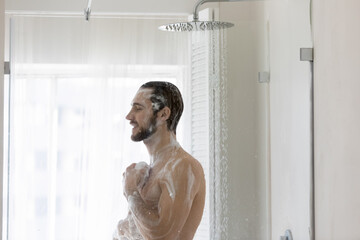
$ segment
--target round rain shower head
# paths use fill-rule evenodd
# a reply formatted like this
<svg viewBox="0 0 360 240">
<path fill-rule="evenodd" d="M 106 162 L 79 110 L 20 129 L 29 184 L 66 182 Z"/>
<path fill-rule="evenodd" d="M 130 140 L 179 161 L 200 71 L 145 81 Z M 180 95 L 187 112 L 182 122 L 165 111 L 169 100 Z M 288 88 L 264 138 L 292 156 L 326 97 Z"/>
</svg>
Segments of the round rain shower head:
<svg viewBox="0 0 360 240">
<path fill-rule="evenodd" d="M 226 22 L 212 21 L 194 21 L 190 22 L 184 22 L 176 23 L 160 26 L 159 29 L 163 31 L 181 32 L 188 31 L 198 31 L 215 30 L 229 28 L 233 26 L 234 26 L 234 24 Z"/>
</svg>

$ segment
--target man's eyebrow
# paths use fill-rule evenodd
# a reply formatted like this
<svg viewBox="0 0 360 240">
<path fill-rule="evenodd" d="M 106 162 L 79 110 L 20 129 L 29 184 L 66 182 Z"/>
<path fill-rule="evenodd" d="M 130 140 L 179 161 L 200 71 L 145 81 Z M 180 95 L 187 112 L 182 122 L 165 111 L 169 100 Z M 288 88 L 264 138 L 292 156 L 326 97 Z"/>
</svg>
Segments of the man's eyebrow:
<svg viewBox="0 0 360 240">
<path fill-rule="evenodd" d="M 132 106 L 136 106 L 145 107 L 145 106 L 137 102 L 134 102 L 130 105 Z"/>
</svg>

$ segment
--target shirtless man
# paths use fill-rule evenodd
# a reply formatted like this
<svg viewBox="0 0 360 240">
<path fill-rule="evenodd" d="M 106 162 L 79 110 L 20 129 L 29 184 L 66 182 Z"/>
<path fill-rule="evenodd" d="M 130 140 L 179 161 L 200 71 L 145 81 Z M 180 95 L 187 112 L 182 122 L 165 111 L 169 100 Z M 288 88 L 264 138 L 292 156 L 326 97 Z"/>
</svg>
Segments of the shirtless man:
<svg viewBox="0 0 360 240">
<path fill-rule="evenodd" d="M 150 156 L 150 166 L 145 163 L 131 164 L 126 170 L 123 181 L 124 193 L 129 205 L 129 214 L 126 219 L 120 221 L 114 239 L 175 240 L 192 240 L 202 217 L 205 199 L 205 184 L 204 173 L 200 163 L 189 154 L 183 150 L 176 139 L 176 128 L 183 110 L 183 103 L 181 94 L 175 85 L 165 82 L 148 82 L 140 87 L 132 102 L 132 107 L 126 118 L 133 127 L 131 139 L 135 141 L 143 141 L 147 148 Z"/>
</svg>

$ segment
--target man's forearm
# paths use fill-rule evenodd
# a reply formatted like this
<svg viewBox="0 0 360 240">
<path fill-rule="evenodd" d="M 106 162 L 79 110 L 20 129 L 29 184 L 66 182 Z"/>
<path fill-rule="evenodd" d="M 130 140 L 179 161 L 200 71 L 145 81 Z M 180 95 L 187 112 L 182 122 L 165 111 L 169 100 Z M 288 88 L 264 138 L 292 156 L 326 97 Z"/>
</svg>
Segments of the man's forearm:
<svg viewBox="0 0 360 240">
<path fill-rule="evenodd" d="M 143 235 L 145 239 L 149 239 L 153 240 L 155 239 L 168 240 L 172 240 L 176 238 L 179 232 L 176 228 L 175 219 L 171 219 L 172 213 L 170 212 L 166 216 L 160 217 L 158 210 L 158 208 L 154 209 L 149 208 L 145 203 L 139 194 L 133 194 L 135 195 L 130 195 L 128 199 L 129 207 L 138 226 L 140 231 Z"/>
<path fill-rule="evenodd" d="M 138 192 L 136 192 L 131 195 L 128 196 L 128 198 L 129 208 L 132 213 L 133 214 L 135 219 L 136 219 L 148 228 L 152 228 L 158 225 L 159 223 L 159 215 L 157 209 L 152 209 L 147 206 L 143 200 Z"/>
<path fill-rule="evenodd" d="M 115 235 L 114 233 L 114 238 L 120 240 L 126 240 L 130 239 L 137 240 L 143 240 L 143 238 L 140 233 L 135 223 L 131 212 L 129 212 L 128 216 L 124 219 L 120 221 L 119 222 L 117 226 L 116 233 Z"/>
</svg>

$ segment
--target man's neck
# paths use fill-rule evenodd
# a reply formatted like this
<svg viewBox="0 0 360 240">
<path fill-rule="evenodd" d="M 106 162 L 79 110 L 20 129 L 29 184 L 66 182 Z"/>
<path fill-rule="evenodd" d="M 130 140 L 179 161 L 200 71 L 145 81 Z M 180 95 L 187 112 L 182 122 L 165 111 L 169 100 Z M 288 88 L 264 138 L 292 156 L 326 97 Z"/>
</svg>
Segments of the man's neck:
<svg viewBox="0 0 360 240">
<path fill-rule="evenodd" d="M 150 156 L 151 162 L 152 163 L 153 163 L 158 159 L 161 154 L 165 153 L 174 148 L 178 147 L 179 145 L 176 139 L 176 135 L 171 131 L 165 130 L 166 129 L 160 130 L 159 128 L 159 130 L 155 132 L 152 136 L 147 139 L 143 141 L 148 150 Z"/>
</svg>

